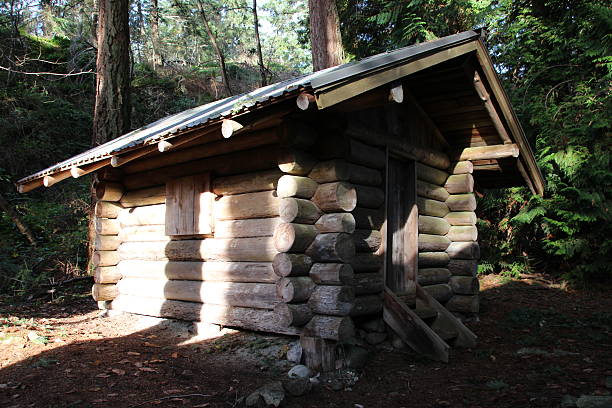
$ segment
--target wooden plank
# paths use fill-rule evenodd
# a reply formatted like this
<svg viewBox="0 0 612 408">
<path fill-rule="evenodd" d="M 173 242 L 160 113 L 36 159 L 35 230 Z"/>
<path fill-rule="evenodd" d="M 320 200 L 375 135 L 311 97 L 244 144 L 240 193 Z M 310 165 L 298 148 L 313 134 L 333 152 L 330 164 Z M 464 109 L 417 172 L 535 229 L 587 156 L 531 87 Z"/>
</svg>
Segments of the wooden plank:
<svg viewBox="0 0 612 408">
<path fill-rule="evenodd" d="M 440 327 L 444 329 L 457 332 L 457 337 L 454 342 L 454 345 L 458 347 L 475 347 L 477 336 L 470 330 L 457 318 L 442 305 L 424 290 L 418 283 L 416 287 L 417 294 L 417 298 L 427 306 L 432 309 L 436 310 L 438 313 L 438 318 L 435 323 Z"/>
<path fill-rule="evenodd" d="M 402 302 L 389 288 L 385 288 L 384 295 L 384 301 L 383 318 L 386 324 L 390 326 L 399 337 L 407 344 L 417 352 L 437 361 L 448 362 L 449 352 L 449 346 L 424 322 L 419 317 L 416 313 Z"/>
<path fill-rule="evenodd" d="M 416 203 L 416 177 L 415 162 L 402 161 L 389 156 L 388 160 L 387 211 L 387 223 L 386 228 L 387 232 L 386 273 L 386 285 L 396 293 L 404 295 L 407 289 L 413 288 L 406 282 L 415 280 L 417 269 L 417 259 L 418 213 Z"/>
<path fill-rule="evenodd" d="M 166 185 L 166 235 L 204 235 L 211 234 L 213 230 L 212 211 L 214 194 L 211 192 L 210 173 L 203 174 L 185 177 L 169 181 Z"/>
</svg>

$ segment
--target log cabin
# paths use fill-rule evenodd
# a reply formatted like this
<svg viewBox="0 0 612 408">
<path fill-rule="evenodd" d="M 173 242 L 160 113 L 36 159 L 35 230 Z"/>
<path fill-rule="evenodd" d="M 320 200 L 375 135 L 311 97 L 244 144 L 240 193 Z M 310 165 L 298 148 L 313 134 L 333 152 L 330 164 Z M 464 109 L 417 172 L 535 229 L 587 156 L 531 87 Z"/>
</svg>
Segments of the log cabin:
<svg viewBox="0 0 612 408">
<path fill-rule="evenodd" d="M 526 137 L 495 72 L 479 32 L 470 31 L 375 56 L 255 90 L 172 115 L 18 181 L 20 193 L 92 173 L 96 198 L 93 297 L 104 309 L 299 336 L 306 364 L 319 370 L 332 370 L 340 364 L 338 349 L 373 326 L 386 327 L 415 350 L 436 360 L 447 361 L 449 346 L 472 347 L 477 337 L 461 322 L 479 312 L 477 269 L 479 254 L 475 190 L 527 185 L 534 194 L 543 194 L 544 182 Z"/>
</svg>

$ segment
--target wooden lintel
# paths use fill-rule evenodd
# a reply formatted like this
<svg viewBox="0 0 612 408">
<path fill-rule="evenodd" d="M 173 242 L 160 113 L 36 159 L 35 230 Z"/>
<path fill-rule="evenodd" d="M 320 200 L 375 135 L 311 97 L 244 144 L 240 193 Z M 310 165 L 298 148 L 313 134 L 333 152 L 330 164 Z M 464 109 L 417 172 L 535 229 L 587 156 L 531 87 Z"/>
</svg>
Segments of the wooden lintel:
<svg viewBox="0 0 612 408">
<path fill-rule="evenodd" d="M 299 109 L 303 110 L 304 111 L 309 109 L 309 108 L 316 100 L 315 96 L 311 94 L 306 92 L 301 92 L 296 99 L 296 103 Z"/>
<path fill-rule="evenodd" d="M 405 343 L 418 352 L 437 361 L 448 362 L 449 352 L 449 345 L 443 340 L 424 322 L 420 318 L 417 314 L 399 299 L 389 288 L 385 288 L 384 293 L 384 300 L 383 319 Z"/>
<path fill-rule="evenodd" d="M 72 176 L 70 170 L 64 170 L 54 174 L 45 176 L 43 178 L 43 185 L 46 187 L 50 187 L 55 184 Z"/>
<path fill-rule="evenodd" d="M 519 147 L 515 144 L 498 144 L 500 145 L 495 145 L 471 147 L 465 148 L 461 151 L 457 152 L 453 158 L 457 161 L 474 160 L 480 160 L 497 159 L 513 157 L 519 157 Z"/>
<path fill-rule="evenodd" d="M 242 129 L 244 126 L 240 123 L 234 120 L 229 119 L 225 119 L 222 121 L 221 130 L 222 134 L 224 138 L 229 138 L 236 132 Z"/>
<path fill-rule="evenodd" d="M 75 166 L 70 169 L 70 172 L 73 178 L 77 178 L 90 173 L 98 170 L 106 166 L 110 165 L 111 159 L 105 159 L 97 162 L 79 167 Z"/>
<path fill-rule="evenodd" d="M 116 155 L 111 157 L 111 163 L 112 167 L 118 167 L 127 163 L 154 152 L 158 151 L 158 147 L 156 143 L 156 145 L 149 146 L 142 148 L 130 153 L 123 155 Z"/>
</svg>

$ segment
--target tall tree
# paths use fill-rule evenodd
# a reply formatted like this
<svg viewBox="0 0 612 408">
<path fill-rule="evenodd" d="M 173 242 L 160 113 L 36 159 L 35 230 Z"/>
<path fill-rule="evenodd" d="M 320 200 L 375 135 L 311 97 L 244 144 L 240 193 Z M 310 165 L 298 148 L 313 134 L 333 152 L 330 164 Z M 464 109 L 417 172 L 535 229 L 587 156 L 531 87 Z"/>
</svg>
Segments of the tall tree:
<svg viewBox="0 0 612 408">
<path fill-rule="evenodd" d="M 159 30 L 159 15 L 158 0 L 151 0 L 150 17 L 151 36 L 152 50 L 152 63 L 154 68 L 162 65 L 163 61 L 160 51 Z"/>
<path fill-rule="evenodd" d="M 338 13 L 335 0 L 309 0 L 310 28 L 311 46 L 313 65 L 313 70 L 316 71 L 341 64 L 344 58 Z"/>
<path fill-rule="evenodd" d="M 259 32 L 259 25 L 257 9 L 257 0 L 253 0 L 253 4 L 252 8 L 254 25 L 255 36 L 258 61 L 261 79 L 261 85 L 262 87 L 267 85 L 267 79 L 265 67 L 264 65 Z"/>
<path fill-rule="evenodd" d="M 95 106 L 94 111 L 92 145 L 99 145 L 117 137 L 130 130 L 130 44 L 128 16 L 129 12 L 129 0 L 99 0 L 97 55 L 96 65 L 97 69 Z"/>
</svg>

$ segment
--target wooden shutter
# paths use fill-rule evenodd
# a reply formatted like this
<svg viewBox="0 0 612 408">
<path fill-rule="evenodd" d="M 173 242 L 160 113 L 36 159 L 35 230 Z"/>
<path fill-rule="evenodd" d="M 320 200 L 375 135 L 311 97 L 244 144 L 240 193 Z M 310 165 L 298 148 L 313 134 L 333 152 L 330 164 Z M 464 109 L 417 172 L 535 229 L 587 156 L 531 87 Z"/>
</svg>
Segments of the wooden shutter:
<svg viewBox="0 0 612 408">
<path fill-rule="evenodd" d="M 166 182 L 166 216 L 165 229 L 166 235 L 208 235 L 213 233 L 213 205 L 214 195 L 211 190 L 210 172 L 202 174 L 184 177 Z"/>
</svg>

